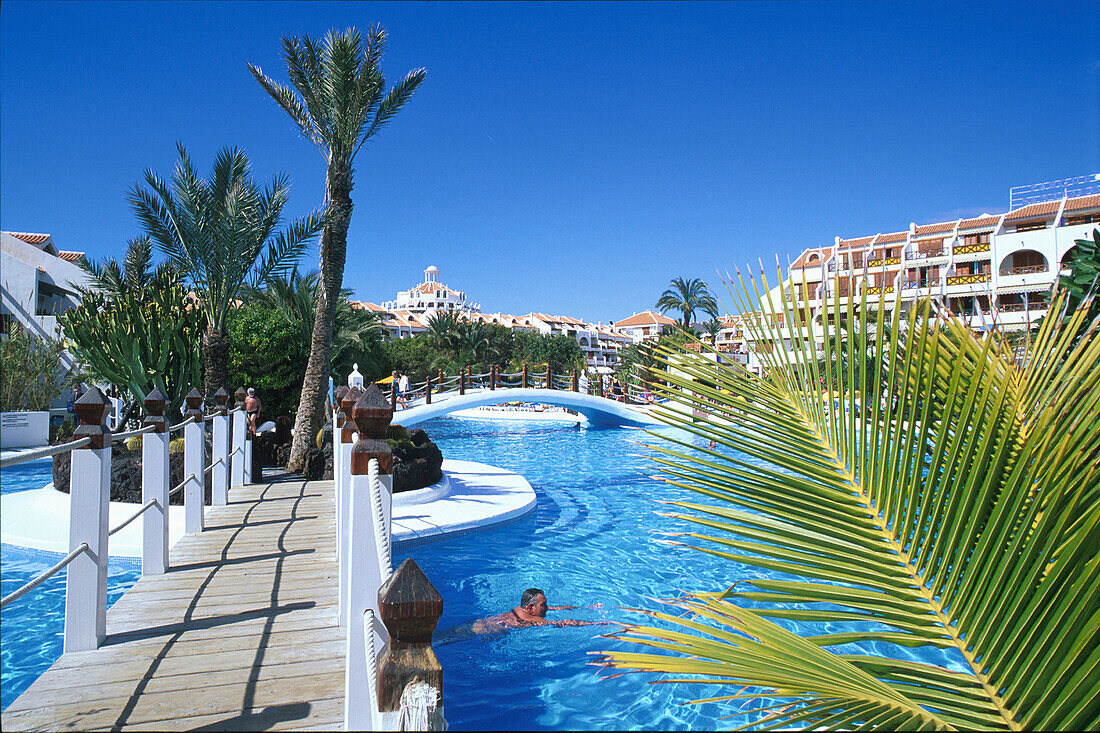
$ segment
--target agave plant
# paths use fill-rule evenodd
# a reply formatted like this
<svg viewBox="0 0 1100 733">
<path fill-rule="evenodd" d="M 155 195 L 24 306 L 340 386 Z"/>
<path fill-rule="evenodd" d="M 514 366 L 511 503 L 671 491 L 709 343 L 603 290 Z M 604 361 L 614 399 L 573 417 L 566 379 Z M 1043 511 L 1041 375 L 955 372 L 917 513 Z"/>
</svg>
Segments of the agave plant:
<svg viewBox="0 0 1100 733">
<path fill-rule="evenodd" d="M 707 497 L 706 502 L 676 501 L 670 513 L 695 528 L 667 542 L 701 550 L 730 565 L 729 588 L 667 600 L 669 611 L 641 610 L 654 620 L 609 635 L 630 642 L 605 653 L 601 663 L 618 669 L 663 673 L 662 680 L 720 685 L 716 698 L 751 708 L 750 724 L 765 729 L 1098 729 L 1100 721 L 1100 340 L 1085 314 L 1091 297 L 1068 318 L 1049 318 L 1029 340 L 1025 359 L 1017 358 L 996 333 L 977 337 L 964 325 L 926 300 L 903 317 L 904 308 L 834 302 L 823 311 L 817 335 L 800 328 L 818 314 L 797 307 L 790 293 L 752 313 L 748 284 L 738 294 L 746 326 L 755 339 L 791 337 L 796 350 L 761 354 L 767 367 L 762 377 L 690 351 L 661 350 L 652 388 L 669 396 L 671 406 L 659 414 L 667 422 L 719 446 L 699 449 L 692 439 L 670 438 L 654 446 L 654 460 L 664 481 Z M 956 661 L 954 666 L 911 661 L 898 647 L 930 648 Z M 840 317 L 857 325 L 846 339 L 825 338 Z M 740 577 L 745 566 L 768 570 L 773 578 Z M 1065 311 L 1065 297 L 1054 296 L 1050 313 Z M 857 384 L 856 363 L 875 371 Z"/>
</svg>

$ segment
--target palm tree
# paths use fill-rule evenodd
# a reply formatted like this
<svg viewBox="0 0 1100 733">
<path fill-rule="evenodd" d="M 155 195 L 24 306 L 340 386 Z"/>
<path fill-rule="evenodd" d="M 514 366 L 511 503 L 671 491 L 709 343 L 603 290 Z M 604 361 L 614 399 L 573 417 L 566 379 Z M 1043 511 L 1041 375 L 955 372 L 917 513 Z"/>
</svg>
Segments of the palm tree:
<svg viewBox="0 0 1100 733">
<path fill-rule="evenodd" d="M 428 339 L 437 349 L 457 349 L 459 318 L 455 311 L 436 311 L 427 318 L 427 329 L 424 333 L 424 337 Z"/>
<path fill-rule="evenodd" d="M 901 307 L 847 306 L 848 339 L 826 339 L 820 363 L 814 341 L 760 355 L 770 369 L 764 378 L 691 352 L 662 351 L 664 392 L 678 408 L 658 411 L 665 421 L 720 445 L 711 451 L 680 437 L 654 447 L 654 460 L 667 481 L 708 497 L 707 503 L 675 502 L 674 515 L 693 526 L 676 542 L 731 562 L 731 587 L 669 600 L 670 612 L 642 611 L 657 622 L 631 626 L 611 636 L 634 643 L 605 653 L 604 663 L 615 668 L 664 673 L 708 685 L 708 698 L 780 702 L 756 707 L 766 729 L 1096 729 L 1100 721 L 1100 474 L 1100 319 L 1087 319 L 1085 307 L 1051 318 L 1029 339 L 1028 358 L 1018 363 L 997 334 L 975 339 L 966 324 L 925 300 L 903 325 Z M 744 307 L 745 323 L 757 339 L 780 338 L 774 320 Z M 915 661 L 890 649 L 900 646 L 938 649 L 956 668 Z M 870 391 L 858 395 L 852 365 L 868 356 L 873 371 Z M 777 306 L 795 323 L 793 296 Z M 1051 314 L 1066 313 L 1062 295 L 1052 302 Z M 823 313 L 825 331 L 837 324 Z M 774 575 L 744 572 L 745 565 Z M 693 408 L 706 416 L 693 422 Z"/>
<path fill-rule="evenodd" d="M 87 275 L 92 288 L 76 287 L 82 297 L 91 292 L 98 291 L 111 302 L 116 301 L 129 294 L 136 294 L 148 287 L 159 290 L 171 286 L 178 278 L 178 273 L 170 263 L 162 263 L 151 273 L 152 241 L 147 235 L 129 241 L 124 259 L 121 265 L 112 257 L 107 258 L 102 264 L 81 258 L 76 263 Z"/>
<path fill-rule="evenodd" d="M 316 305 L 320 289 L 320 278 L 317 271 L 302 275 L 295 267 L 288 276 L 268 278 L 262 291 L 257 291 L 257 296 L 266 302 L 298 331 L 303 352 L 308 350 L 312 341 Z M 356 311 L 349 300 L 353 293 L 347 289 L 342 289 L 334 316 L 333 345 L 331 354 L 332 368 L 341 362 L 348 351 L 367 342 L 374 344 L 381 340 L 382 328 L 380 317 L 371 311 Z M 364 364 L 363 369 L 369 369 L 375 365 Z"/>
<path fill-rule="evenodd" d="M 341 289 L 347 251 L 347 234 L 352 214 L 353 162 L 362 145 L 381 130 L 405 104 L 426 75 L 424 68 L 413 70 L 387 92 L 380 62 L 386 43 L 386 31 L 376 26 L 368 31 L 364 49 L 360 32 L 353 28 L 340 33 L 330 31 L 321 43 L 307 36 L 283 37 L 282 46 L 292 89 L 263 74 L 260 68 L 249 63 L 249 70 L 264 89 L 294 121 L 302 135 L 311 141 L 326 159 L 326 221 L 320 248 L 321 295 L 318 299 L 311 344 L 288 469 L 301 471 L 306 455 L 321 424 L 324 397 L 328 384 L 334 313 Z"/>
<path fill-rule="evenodd" d="M 202 349 L 204 392 L 209 400 L 220 387 L 228 387 L 229 343 L 225 326 L 227 313 L 249 282 L 256 283 L 286 271 L 296 261 L 323 224 L 323 216 L 314 213 L 290 223 L 285 229 L 277 232 L 288 197 L 289 180 L 277 173 L 270 186 L 262 191 L 252 179 L 246 154 L 237 148 L 227 148 L 219 152 L 208 181 L 198 176 L 183 144 L 178 144 L 179 159 L 170 186 L 151 170 L 144 172 L 147 188 L 135 184 L 127 198 L 147 234 L 170 263 L 193 288 L 205 319 Z"/>
<path fill-rule="evenodd" d="M 716 318 L 713 317 L 700 324 L 703 333 L 704 333 L 709 337 L 712 346 L 716 346 L 717 338 L 722 328 L 721 322 Z"/>
<path fill-rule="evenodd" d="M 655 305 L 664 313 L 673 310 L 679 310 L 681 314 L 680 324 L 684 330 L 690 330 L 696 310 L 703 310 L 709 313 L 717 313 L 717 303 L 708 290 L 705 282 L 697 278 L 686 280 L 680 277 L 676 277 L 670 283 L 670 287 L 664 291 Z"/>
</svg>

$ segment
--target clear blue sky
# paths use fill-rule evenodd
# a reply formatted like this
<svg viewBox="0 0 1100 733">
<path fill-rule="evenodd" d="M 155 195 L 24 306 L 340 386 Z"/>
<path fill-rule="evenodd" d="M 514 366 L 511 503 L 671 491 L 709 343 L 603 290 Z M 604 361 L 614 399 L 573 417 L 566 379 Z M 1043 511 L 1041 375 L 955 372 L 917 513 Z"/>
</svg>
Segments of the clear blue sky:
<svg viewBox="0 0 1100 733">
<path fill-rule="evenodd" d="M 322 204 L 324 160 L 250 77 L 246 61 L 285 81 L 279 37 L 382 23 L 391 35 L 384 66 L 391 81 L 422 65 L 428 77 L 406 109 L 359 155 L 345 284 L 361 299 L 379 302 L 420 281 L 422 268 L 435 263 L 443 279 L 491 311 L 560 313 L 607 322 L 652 306 L 672 276 L 703 277 L 720 291 L 715 272 L 754 261 L 794 258 L 807 245 L 1005 208 L 1010 186 L 1100 172 L 1100 2 L 924 3 L 307 4 L 294 2 L 196 3 L 34 3 L 6 0 L 0 8 L 0 226 L 7 230 L 50 232 L 59 248 L 117 257 L 139 230 L 124 196 L 148 166 L 167 178 L 174 164 L 176 140 L 187 145 L 200 169 L 207 172 L 219 147 L 234 145 L 247 149 L 259 178 L 284 170 L 294 182 L 290 209 L 297 216 Z M 303 260 L 305 269 L 316 269 L 316 249 Z"/>
</svg>

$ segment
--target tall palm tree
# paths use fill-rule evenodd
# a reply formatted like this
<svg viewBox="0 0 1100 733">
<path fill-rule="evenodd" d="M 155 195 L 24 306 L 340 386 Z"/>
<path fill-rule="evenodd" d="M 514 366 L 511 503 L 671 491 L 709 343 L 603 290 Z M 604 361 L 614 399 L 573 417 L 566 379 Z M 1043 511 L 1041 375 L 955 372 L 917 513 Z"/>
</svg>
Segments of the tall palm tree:
<svg viewBox="0 0 1100 733">
<path fill-rule="evenodd" d="M 111 301 L 118 300 L 129 294 L 137 293 L 146 288 L 163 289 L 175 283 L 179 274 L 169 262 L 163 263 L 150 272 L 152 261 L 152 241 L 147 235 L 129 241 L 124 259 L 121 264 L 111 256 L 100 263 L 81 258 L 76 263 L 88 276 L 92 288 L 76 287 L 83 297 L 91 292 L 98 291 Z"/>
<path fill-rule="evenodd" d="M 228 387 L 229 342 L 225 327 L 227 313 L 247 284 L 261 282 L 290 268 L 322 227 L 323 217 L 317 212 L 292 222 L 277 232 L 288 197 L 289 180 L 277 173 L 269 187 L 262 190 L 252 179 L 247 155 L 239 149 L 227 148 L 219 152 L 208 181 L 197 175 L 184 146 L 178 143 L 179 160 L 170 185 L 150 169 L 143 174 L 148 188 L 135 184 L 127 197 L 144 230 L 169 262 L 194 289 L 205 320 L 202 348 L 204 392 L 209 400 L 220 387 Z"/>
<path fill-rule="evenodd" d="M 966 324 L 926 300 L 903 322 L 901 307 L 847 306 L 848 339 L 825 339 L 820 362 L 814 338 L 761 356 L 768 368 L 766 377 L 689 352 L 663 351 L 661 376 L 674 409 L 658 410 L 663 419 L 719 446 L 706 450 L 681 437 L 655 447 L 654 460 L 668 482 L 707 496 L 707 503 L 675 501 L 674 515 L 689 524 L 679 543 L 731 562 L 731 586 L 667 601 L 672 612 L 643 611 L 656 621 L 611 635 L 638 644 L 610 650 L 603 661 L 614 668 L 663 673 L 708 685 L 708 698 L 755 701 L 765 729 L 1096 729 L 1100 720 L 1100 428 L 1100 318 L 1088 319 L 1086 304 L 1063 319 L 1066 299 L 1060 296 L 1019 362 L 996 333 L 976 340 Z M 781 338 L 774 319 L 748 309 L 748 288 L 741 303 L 746 325 L 757 340 Z M 932 650 L 956 666 L 918 662 L 892 649 L 904 646 Z M 860 395 L 853 364 L 866 361 L 875 372 Z M 794 324 L 795 303 L 789 292 L 776 306 Z M 827 333 L 838 321 L 827 311 L 822 314 Z"/>
<path fill-rule="evenodd" d="M 423 334 L 437 349 L 456 349 L 458 345 L 458 331 L 460 320 L 457 313 L 453 311 L 436 311 L 427 318 L 427 329 Z"/>
<path fill-rule="evenodd" d="M 670 281 L 670 287 L 664 291 L 655 305 L 663 313 L 673 310 L 679 310 L 681 314 L 680 324 L 684 330 L 690 330 L 696 310 L 717 313 L 717 304 L 715 299 L 709 291 L 705 282 L 697 278 L 686 280 L 681 277 L 677 277 Z"/>
<path fill-rule="evenodd" d="M 380 63 L 386 41 L 386 31 L 377 26 L 368 30 L 365 48 L 360 33 L 354 27 L 341 33 L 330 31 L 321 43 L 307 36 L 282 38 L 284 60 L 293 89 L 263 74 L 260 68 L 249 63 L 250 71 L 262 87 L 294 121 L 302 135 L 311 141 L 326 159 L 326 222 L 320 246 L 321 295 L 318 299 L 308 364 L 306 369 L 288 469 L 301 470 L 308 451 L 321 424 L 323 403 L 328 384 L 334 314 L 341 290 L 347 251 L 347 234 L 353 209 L 352 194 L 355 156 L 366 141 L 380 131 L 407 102 L 426 74 L 424 68 L 413 70 L 387 92 Z"/>
</svg>

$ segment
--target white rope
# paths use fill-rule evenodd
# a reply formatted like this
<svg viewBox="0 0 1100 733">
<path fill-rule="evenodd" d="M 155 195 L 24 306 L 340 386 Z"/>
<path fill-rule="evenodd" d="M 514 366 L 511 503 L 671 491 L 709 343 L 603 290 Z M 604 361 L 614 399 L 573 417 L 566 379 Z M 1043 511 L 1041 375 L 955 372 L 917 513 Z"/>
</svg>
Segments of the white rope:
<svg viewBox="0 0 1100 733">
<path fill-rule="evenodd" d="M 168 431 L 169 433 L 174 432 L 186 426 L 195 422 L 195 418 L 191 417 L 192 418 L 188 418 L 182 422 L 170 427 Z"/>
<path fill-rule="evenodd" d="M 370 497 L 372 503 L 374 522 L 374 534 L 376 542 L 382 579 L 384 584 L 392 574 L 392 562 L 389 532 L 386 525 L 381 493 L 381 482 L 379 476 L 379 467 L 377 459 L 371 459 L 368 465 L 368 473 Z"/>
<path fill-rule="evenodd" d="M 0 460 L 0 468 L 4 468 L 33 460 L 47 457 L 89 445 L 91 442 L 91 437 L 85 437 L 70 442 L 33 451 L 25 452 L 12 456 Z"/>
<path fill-rule="evenodd" d="M 112 434 L 112 440 L 123 440 L 145 434 L 152 431 L 157 427 L 154 425 L 149 425 L 136 430 L 123 433 Z"/>
<path fill-rule="evenodd" d="M 42 574 L 19 589 L 0 600 L 0 609 L 4 608 L 12 602 L 20 598 L 40 585 L 70 563 L 78 556 L 82 553 L 90 549 L 88 543 L 83 543 L 68 554 L 65 558 Z"/>
<path fill-rule="evenodd" d="M 400 718 L 397 730 L 404 731 L 428 731 L 432 729 L 430 723 L 432 715 L 438 704 L 439 692 L 428 683 L 415 679 L 404 687 L 400 700 Z"/>
<path fill-rule="evenodd" d="M 143 505 L 140 509 L 124 522 L 108 532 L 108 537 L 113 535 L 127 526 L 140 516 L 151 507 L 158 504 L 157 499 L 151 499 Z"/>
<path fill-rule="evenodd" d="M 363 619 L 366 657 L 369 680 L 369 691 L 372 712 L 378 710 L 377 695 L 377 661 L 374 640 L 374 629 L 375 615 L 373 609 L 367 608 L 364 613 Z"/>
</svg>

